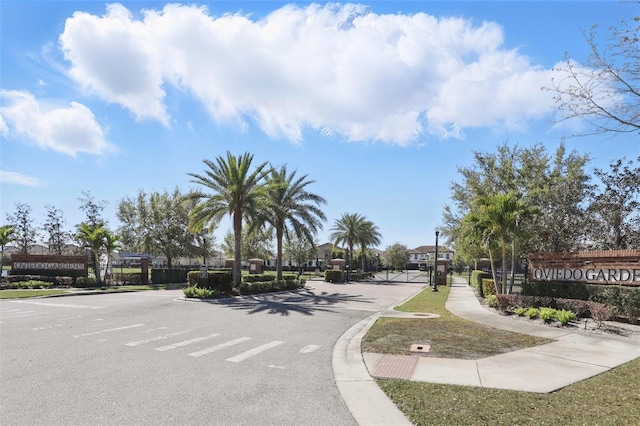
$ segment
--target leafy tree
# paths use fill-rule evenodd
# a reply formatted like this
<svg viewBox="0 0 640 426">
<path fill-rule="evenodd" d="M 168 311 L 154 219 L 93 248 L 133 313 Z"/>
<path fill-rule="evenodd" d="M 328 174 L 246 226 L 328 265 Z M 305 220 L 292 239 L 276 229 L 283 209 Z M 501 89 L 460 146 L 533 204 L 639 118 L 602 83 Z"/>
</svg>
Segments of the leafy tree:
<svg viewBox="0 0 640 426">
<path fill-rule="evenodd" d="M 5 255 L 4 250 L 7 245 L 14 241 L 15 237 L 15 230 L 12 226 L 8 225 L 0 226 L 0 247 L 2 259 L 0 259 L 0 266 L 4 264 L 4 259 Z"/>
<path fill-rule="evenodd" d="M 283 256 L 295 262 L 298 266 L 299 273 L 302 273 L 302 265 L 315 257 L 317 249 L 315 244 L 312 240 L 311 242 L 305 237 L 300 238 L 295 235 L 295 233 L 291 233 L 286 237 L 283 249 Z"/>
<path fill-rule="evenodd" d="M 94 227 L 98 227 L 99 225 L 106 226 L 107 222 L 101 217 L 107 202 L 103 200 L 101 201 L 95 199 L 89 191 L 83 191 L 82 196 L 77 199 L 80 201 L 80 209 L 85 215 L 85 223 L 90 226 Z"/>
<path fill-rule="evenodd" d="M 170 269 L 174 259 L 185 254 L 198 255 L 195 233 L 191 232 L 189 215 L 193 205 L 192 199 L 182 194 L 176 187 L 171 193 L 165 191 L 161 193 L 157 192 L 147 194 L 140 189 L 135 199 L 125 198 L 120 201 L 117 216 L 122 225 L 119 230 L 122 236 L 122 242 L 128 247 L 140 252 L 160 254 L 167 258 L 167 265 Z M 210 229 L 211 223 L 206 229 Z"/>
<path fill-rule="evenodd" d="M 241 259 L 268 259 L 272 258 L 272 251 L 273 229 L 262 227 L 262 228 L 246 226 L 242 231 Z M 225 236 L 222 245 L 222 249 L 227 256 L 234 256 L 235 250 L 235 237 L 233 233 L 229 231 Z"/>
<path fill-rule="evenodd" d="M 595 174 L 600 180 L 601 184 L 590 206 L 590 211 L 595 215 L 592 238 L 597 247 L 603 249 L 617 249 L 636 248 L 640 247 L 640 157 L 638 157 L 635 167 L 632 161 L 627 161 L 623 158 L 610 163 L 610 170 L 595 169 Z"/>
<path fill-rule="evenodd" d="M 245 218 L 251 219 L 258 215 L 261 199 L 264 193 L 264 182 L 262 178 L 262 173 L 267 163 L 262 163 L 252 170 L 253 155 L 248 153 L 236 157 L 228 151 L 226 157 L 218 156 L 215 161 L 203 160 L 208 169 L 202 174 L 189 173 L 194 182 L 203 188 L 193 194 L 192 199 L 200 202 L 191 211 L 190 217 L 194 226 L 201 229 L 213 221 L 217 223 L 224 214 L 229 214 L 233 223 L 234 245 L 234 287 L 239 288 L 241 281 L 241 265 L 242 229 Z"/>
<path fill-rule="evenodd" d="M 262 213 L 266 221 L 268 221 L 275 230 L 276 238 L 276 279 L 282 280 L 283 239 L 286 235 L 291 240 L 290 232 L 294 234 L 298 240 L 306 241 L 312 244 L 314 237 L 319 229 L 322 229 L 322 223 L 326 218 L 319 206 L 327 202 L 323 198 L 306 190 L 314 181 L 307 179 L 307 174 L 296 178 L 296 171 L 289 173 L 285 165 L 278 169 L 272 168 L 266 175 L 265 207 Z"/>
<path fill-rule="evenodd" d="M 51 205 L 46 205 L 47 213 L 47 218 L 43 226 L 44 231 L 47 233 L 47 244 L 49 252 L 58 255 L 62 255 L 65 249 L 67 243 L 71 237 L 71 233 L 63 229 L 65 221 L 62 211 Z"/>
<path fill-rule="evenodd" d="M 383 264 L 388 266 L 395 270 L 403 270 L 408 262 L 409 256 L 409 251 L 408 247 L 404 245 L 399 243 L 395 243 L 384 250 L 381 256 Z"/>
<path fill-rule="evenodd" d="M 565 113 L 565 120 L 577 118 L 583 119 L 593 130 L 584 134 L 623 133 L 640 133 L 640 69 L 638 65 L 640 58 L 639 30 L 640 14 L 632 18 L 621 22 L 620 26 L 611 28 L 607 43 L 603 46 L 599 45 L 598 26 L 594 25 L 586 35 L 586 41 L 591 51 L 586 67 L 579 64 L 566 55 L 564 65 L 554 69 L 566 77 L 552 80 L 552 88 L 545 88 L 555 93 L 556 107 Z"/>
<path fill-rule="evenodd" d="M 77 227 L 77 238 L 83 245 L 87 249 L 91 252 L 97 284 L 99 284 L 103 281 L 100 273 L 99 261 L 101 252 L 105 244 L 106 235 L 108 231 L 103 224 L 98 224 L 97 226 L 89 224 L 85 222 L 81 222 Z"/>
<path fill-rule="evenodd" d="M 14 240 L 17 244 L 18 252 L 22 254 L 28 254 L 32 246 L 36 243 L 38 236 L 38 229 L 34 224 L 31 214 L 32 209 L 27 203 L 16 203 L 14 213 L 7 216 L 7 221 L 9 225 L 14 231 Z"/>
<path fill-rule="evenodd" d="M 590 223 L 587 207 L 592 188 L 589 175 L 584 171 L 590 157 L 580 155 L 573 151 L 567 155 L 564 144 L 560 145 L 552 157 L 543 146 L 538 144 L 531 147 L 510 146 L 505 143 L 493 153 L 474 152 L 474 164 L 468 167 L 459 167 L 461 182 L 452 182 L 452 204 L 445 206 L 442 233 L 456 249 L 456 253 L 470 263 L 474 260 L 488 255 L 486 244 L 480 244 L 468 238 L 474 234 L 465 229 L 464 218 L 473 208 L 476 199 L 511 192 L 521 193 L 523 201 L 538 210 L 522 230 L 523 237 L 516 248 L 523 255 L 538 251 L 569 251 L 584 247 Z"/>
</svg>

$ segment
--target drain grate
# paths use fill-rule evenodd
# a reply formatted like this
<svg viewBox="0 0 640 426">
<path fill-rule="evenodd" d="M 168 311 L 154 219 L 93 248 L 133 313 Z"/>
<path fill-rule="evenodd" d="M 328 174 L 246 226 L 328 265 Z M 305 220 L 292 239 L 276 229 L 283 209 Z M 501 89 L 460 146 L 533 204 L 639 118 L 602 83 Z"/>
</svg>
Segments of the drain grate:
<svg viewBox="0 0 640 426">
<path fill-rule="evenodd" d="M 410 350 L 412 352 L 426 353 L 430 352 L 431 346 L 430 344 L 412 344 Z"/>
</svg>

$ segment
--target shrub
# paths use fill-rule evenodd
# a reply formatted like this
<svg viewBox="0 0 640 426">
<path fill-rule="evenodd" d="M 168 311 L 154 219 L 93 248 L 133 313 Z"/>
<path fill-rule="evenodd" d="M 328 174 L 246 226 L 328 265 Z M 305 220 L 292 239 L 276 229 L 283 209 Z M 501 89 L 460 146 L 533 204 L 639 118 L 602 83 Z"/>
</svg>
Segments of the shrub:
<svg viewBox="0 0 640 426">
<path fill-rule="evenodd" d="M 480 296 L 480 297 L 484 297 L 484 295 L 482 283 L 482 279 L 485 278 L 491 278 L 491 274 L 478 270 L 473 270 L 471 276 L 471 282 L 470 284 L 476 289 Z"/>
<path fill-rule="evenodd" d="M 485 296 L 490 295 L 494 295 L 496 294 L 496 290 L 494 280 L 489 278 L 484 278 L 481 280 L 482 284 L 482 292 Z"/>
<path fill-rule="evenodd" d="M 521 317 L 525 315 L 528 309 L 529 308 L 519 307 L 514 310 L 515 314 Z"/>
<path fill-rule="evenodd" d="M 186 269 L 178 268 L 153 268 L 151 271 L 151 280 L 154 284 L 167 283 L 183 283 L 187 281 L 187 275 L 188 271 Z"/>
<path fill-rule="evenodd" d="M 324 281 L 327 282 L 343 282 L 344 278 L 343 277 L 343 271 L 337 270 L 326 270 L 325 273 L 325 277 Z"/>
<path fill-rule="evenodd" d="M 183 289 L 183 293 L 185 294 L 185 297 L 192 298 L 207 299 L 219 297 L 220 293 L 219 290 L 215 289 L 200 288 L 196 286 L 189 286 Z"/>
<path fill-rule="evenodd" d="M 612 314 L 608 306 L 600 303 L 595 302 L 591 302 L 590 307 L 591 318 L 595 321 L 600 325 L 605 321 L 612 319 Z"/>
<path fill-rule="evenodd" d="M 498 303 L 496 295 L 492 294 L 485 296 L 485 304 L 490 307 L 493 308 L 498 308 Z"/>
<path fill-rule="evenodd" d="M 525 314 L 529 319 L 535 319 L 537 318 L 539 314 L 539 310 L 536 308 L 528 308 Z"/>
<path fill-rule="evenodd" d="M 39 280 L 31 280 L 27 281 L 20 281 L 11 283 L 11 288 L 16 289 L 45 289 L 53 287 L 53 283 L 51 282 Z"/>
<path fill-rule="evenodd" d="M 548 323 L 554 320 L 556 316 L 556 309 L 547 307 L 541 307 L 539 310 L 539 317 L 546 323 Z"/>
<path fill-rule="evenodd" d="M 256 282 L 242 282 L 239 291 L 242 294 L 254 294 L 275 291 L 291 290 L 301 288 L 304 284 L 304 280 L 282 280 L 276 281 L 270 280 L 272 281 Z"/>
<path fill-rule="evenodd" d="M 142 273 L 112 273 L 107 281 L 112 284 L 119 285 L 138 285 L 142 283 Z"/>
<path fill-rule="evenodd" d="M 200 271 L 189 271 L 186 275 L 187 286 L 191 287 L 196 286 L 200 288 L 212 289 L 216 289 L 223 293 L 231 293 L 233 282 L 233 272 L 226 269 L 222 270 L 208 271 L 207 278 L 200 278 Z"/>
<path fill-rule="evenodd" d="M 556 319 L 562 326 L 566 326 L 567 325 L 572 321 L 576 320 L 577 316 L 574 312 L 562 309 L 563 310 L 556 311 Z"/>
<path fill-rule="evenodd" d="M 512 303 L 512 295 L 503 294 L 499 294 L 497 295 L 496 296 L 497 300 L 498 308 L 501 312 L 505 312 L 514 307 L 515 307 Z"/>
<path fill-rule="evenodd" d="M 94 287 L 97 285 L 96 278 L 94 277 L 77 277 L 76 280 L 76 287 Z"/>
<path fill-rule="evenodd" d="M 249 274 L 251 275 L 247 275 L 243 276 L 243 281 L 247 283 L 260 282 L 274 281 L 276 279 L 276 275 L 272 274 Z M 295 274 L 294 277 L 295 279 Z"/>
</svg>

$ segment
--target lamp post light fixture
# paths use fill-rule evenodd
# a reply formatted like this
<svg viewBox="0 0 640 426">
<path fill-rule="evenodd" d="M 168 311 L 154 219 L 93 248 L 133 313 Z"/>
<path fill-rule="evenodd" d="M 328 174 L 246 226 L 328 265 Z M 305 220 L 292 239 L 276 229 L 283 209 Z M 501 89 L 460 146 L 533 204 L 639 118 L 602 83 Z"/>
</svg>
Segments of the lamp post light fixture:
<svg viewBox="0 0 640 426">
<path fill-rule="evenodd" d="M 437 267 L 438 259 L 438 242 L 439 230 L 436 230 L 435 233 L 436 237 L 435 250 L 434 273 L 433 286 L 432 291 L 434 292 L 438 292 L 437 284 L 438 272 L 438 265 Z"/>
</svg>

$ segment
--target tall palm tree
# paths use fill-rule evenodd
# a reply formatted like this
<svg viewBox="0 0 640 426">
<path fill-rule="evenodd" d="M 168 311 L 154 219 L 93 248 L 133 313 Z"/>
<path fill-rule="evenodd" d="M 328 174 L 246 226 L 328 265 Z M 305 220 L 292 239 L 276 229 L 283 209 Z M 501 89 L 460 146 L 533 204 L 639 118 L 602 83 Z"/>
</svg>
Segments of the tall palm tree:
<svg viewBox="0 0 640 426">
<path fill-rule="evenodd" d="M 232 222 L 234 237 L 234 287 L 239 288 L 241 281 L 241 264 L 242 228 L 244 220 L 257 216 L 264 187 L 263 176 L 263 170 L 267 163 L 262 163 L 252 170 L 253 155 L 246 152 L 238 157 L 227 151 L 226 157 L 219 156 L 213 161 L 207 160 L 203 161 L 208 168 L 203 174 L 188 173 L 193 178 L 192 182 L 202 186 L 204 191 L 197 191 L 190 196 L 199 201 L 192 210 L 190 216 L 194 230 L 203 229 L 213 222 L 217 222 L 226 214 L 230 215 Z"/>
<path fill-rule="evenodd" d="M 278 169 L 272 168 L 266 176 L 265 219 L 274 227 L 276 234 L 276 280 L 282 280 L 283 237 L 292 230 L 298 238 L 313 243 L 313 239 L 319 229 L 322 229 L 322 222 L 327 219 L 319 206 L 326 203 L 325 199 L 309 191 L 305 188 L 316 181 L 307 180 L 307 175 L 296 177 L 296 170 L 289 174 L 285 165 Z"/>
<path fill-rule="evenodd" d="M 4 256 L 4 252 L 5 246 L 14 241 L 15 230 L 12 226 L 8 225 L 3 225 L 5 226 L 0 226 L 0 248 L 1 252 L 0 265 L 0 270 L 3 264 Z"/>
<path fill-rule="evenodd" d="M 105 236 L 108 231 L 104 227 L 101 223 L 95 226 L 90 225 L 85 222 L 81 222 L 77 228 L 78 232 L 77 235 L 77 239 L 81 241 L 83 245 L 91 250 L 94 264 L 94 271 L 98 285 L 102 282 L 100 271 L 100 265 L 99 263 L 100 253 L 105 244 Z"/>
<path fill-rule="evenodd" d="M 501 293 L 506 293 L 507 289 L 507 254 L 510 243 L 516 239 L 521 221 L 528 215 L 530 210 L 520 195 L 513 192 L 509 192 L 504 194 L 497 194 L 490 196 L 479 197 L 476 201 L 477 213 L 480 219 L 479 223 L 484 230 L 484 234 L 490 239 L 497 242 L 500 248 L 501 258 L 502 282 Z"/>
<path fill-rule="evenodd" d="M 359 233 L 358 242 L 361 248 L 362 256 L 362 271 L 364 272 L 366 268 L 367 247 L 374 247 L 380 244 L 381 235 L 378 230 L 378 227 L 372 222 L 368 220 L 363 220 L 361 224 Z"/>
<path fill-rule="evenodd" d="M 334 242 L 334 246 L 342 243 L 347 245 L 348 249 L 347 260 L 348 265 L 347 270 L 347 276 L 352 265 L 353 249 L 359 242 L 362 228 L 362 224 L 366 219 L 365 217 L 357 213 L 343 213 L 341 218 L 336 220 L 333 227 L 331 229 L 330 239 Z"/>
<path fill-rule="evenodd" d="M 114 251 L 118 250 L 121 246 L 120 241 L 120 237 L 116 234 L 106 229 L 105 228 L 103 236 L 103 246 L 106 252 L 107 259 L 106 272 L 108 274 L 110 264 L 111 256 Z M 105 275 L 105 279 L 107 278 Z"/>
</svg>

